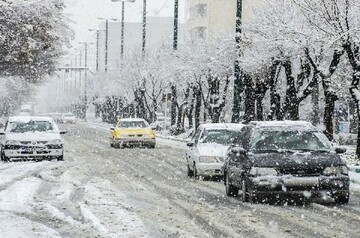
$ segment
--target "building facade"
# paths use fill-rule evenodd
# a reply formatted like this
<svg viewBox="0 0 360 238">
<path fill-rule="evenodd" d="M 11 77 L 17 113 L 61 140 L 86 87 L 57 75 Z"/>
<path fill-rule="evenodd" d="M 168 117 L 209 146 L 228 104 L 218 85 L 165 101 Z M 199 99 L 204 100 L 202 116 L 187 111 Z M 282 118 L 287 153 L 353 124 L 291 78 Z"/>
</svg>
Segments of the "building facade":
<svg viewBox="0 0 360 238">
<path fill-rule="evenodd" d="M 187 30 L 187 41 L 195 43 L 207 42 L 213 37 L 215 37 L 226 34 L 234 34 L 236 22 L 236 10 L 237 0 L 187 0 L 186 10 L 187 14 L 186 28 Z M 253 15 L 253 10 L 259 2 L 259 0 L 242 0 L 243 5 L 242 20 L 245 23 L 250 20 Z"/>
</svg>

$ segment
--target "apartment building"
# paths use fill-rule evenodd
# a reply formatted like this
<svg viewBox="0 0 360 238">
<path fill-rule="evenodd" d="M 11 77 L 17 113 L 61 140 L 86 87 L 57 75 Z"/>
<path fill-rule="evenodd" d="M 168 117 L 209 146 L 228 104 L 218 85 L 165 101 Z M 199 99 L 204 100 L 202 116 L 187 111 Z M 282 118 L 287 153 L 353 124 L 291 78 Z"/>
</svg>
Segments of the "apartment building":
<svg viewBox="0 0 360 238">
<path fill-rule="evenodd" d="M 187 32 L 187 40 L 194 43 L 199 43 L 209 41 L 213 37 L 226 34 L 234 34 L 236 21 L 236 10 L 237 0 L 187 0 L 186 10 L 187 12 L 187 20 L 186 24 Z M 253 15 L 253 9 L 259 2 L 259 0 L 243 0 L 243 17 L 242 19 L 244 23 L 249 20 L 250 20 Z"/>
</svg>

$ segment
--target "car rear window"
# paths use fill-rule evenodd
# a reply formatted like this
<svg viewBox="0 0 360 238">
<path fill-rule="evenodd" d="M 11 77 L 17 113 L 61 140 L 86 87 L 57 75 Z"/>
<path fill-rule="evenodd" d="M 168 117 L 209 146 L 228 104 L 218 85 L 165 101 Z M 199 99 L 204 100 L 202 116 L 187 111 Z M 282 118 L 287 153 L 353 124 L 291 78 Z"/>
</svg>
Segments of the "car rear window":
<svg viewBox="0 0 360 238">
<path fill-rule="evenodd" d="M 326 150 L 330 151 L 332 148 L 329 141 L 323 133 L 314 131 L 255 131 L 252 137 L 250 144 L 250 149 L 255 151 L 278 150 L 294 150 L 307 151 Z"/>
<path fill-rule="evenodd" d="M 119 126 L 119 128 L 144 128 L 148 127 L 147 123 L 146 123 L 143 121 L 120 121 Z"/>
</svg>

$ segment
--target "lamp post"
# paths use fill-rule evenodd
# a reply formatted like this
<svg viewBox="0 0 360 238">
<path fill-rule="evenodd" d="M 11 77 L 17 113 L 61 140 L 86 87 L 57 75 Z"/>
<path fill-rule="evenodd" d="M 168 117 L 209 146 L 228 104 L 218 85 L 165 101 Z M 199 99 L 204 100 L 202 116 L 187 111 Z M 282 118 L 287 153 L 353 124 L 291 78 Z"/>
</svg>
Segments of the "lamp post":
<svg viewBox="0 0 360 238">
<path fill-rule="evenodd" d="M 145 54 L 146 40 L 146 0 L 143 0 L 143 19 L 142 34 L 143 32 L 142 41 L 142 49 L 143 55 Z"/>
<path fill-rule="evenodd" d="M 176 50 L 177 50 L 178 40 L 178 0 L 174 0 L 174 30 L 173 45 L 173 49 Z"/>
<path fill-rule="evenodd" d="M 121 49 L 120 53 L 121 55 L 121 59 L 123 59 L 124 45 L 124 27 L 125 11 L 125 2 L 132 2 L 132 3 L 136 1 L 134 0 L 112 0 L 112 2 L 122 2 L 122 8 L 121 13 L 122 11 L 121 18 Z"/>
<path fill-rule="evenodd" d="M 240 47 L 242 28 L 241 30 L 242 24 L 242 0 L 237 0 L 236 24 L 236 33 L 235 37 L 236 43 L 236 58 L 234 64 L 234 74 L 235 78 L 234 83 L 234 96 L 233 100 L 232 121 L 234 123 L 238 123 L 240 120 L 241 98 L 241 94 L 243 90 L 243 78 L 241 73 L 240 64 Z"/>
<path fill-rule="evenodd" d="M 99 69 L 99 38 L 100 30 L 94 29 L 87 29 L 90 31 L 95 31 L 96 33 L 96 70 L 98 73 Z"/>
<path fill-rule="evenodd" d="M 84 118 L 86 118 L 87 102 L 87 80 L 88 62 L 88 45 L 93 43 L 84 42 L 80 42 L 78 43 L 84 45 L 84 79 L 84 112 Z M 80 89 L 81 91 L 81 87 L 80 85 Z M 80 71 L 81 73 L 81 68 Z"/>
<path fill-rule="evenodd" d="M 105 72 L 107 72 L 108 68 L 108 52 L 109 36 L 109 20 L 117 21 L 119 19 L 113 18 L 99 18 L 97 19 L 104 20 L 105 20 Z"/>
</svg>

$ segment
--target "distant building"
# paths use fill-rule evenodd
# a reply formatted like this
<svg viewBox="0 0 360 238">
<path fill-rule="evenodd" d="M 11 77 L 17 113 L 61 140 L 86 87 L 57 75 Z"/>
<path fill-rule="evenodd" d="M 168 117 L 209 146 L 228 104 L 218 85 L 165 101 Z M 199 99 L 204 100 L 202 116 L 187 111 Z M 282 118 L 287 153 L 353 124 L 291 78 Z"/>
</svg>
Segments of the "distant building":
<svg viewBox="0 0 360 238">
<path fill-rule="evenodd" d="M 186 25 L 188 42 L 199 43 L 208 41 L 214 36 L 218 36 L 226 34 L 234 34 L 236 22 L 236 8 L 237 0 L 187 0 L 186 10 L 187 14 L 187 21 Z M 243 4 L 242 21 L 246 23 L 246 21 L 250 20 L 253 15 L 253 9 L 259 2 L 259 0 L 242 0 Z"/>
<path fill-rule="evenodd" d="M 174 19 L 171 17 L 147 17 L 146 32 L 146 53 L 153 53 L 163 46 L 170 48 L 173 46 L 173 39 Z M 125 22 L 124 27 L 124 61 L 130 56 L 134 54 L 140 54 L 142 49 L 142 22 Z M 121 59 L 120 55 L 121 43 L 121 22 L 108 21 L 108 70 L 115 69 L 119 64 Z M 99 40 L 99 71 L 104 71 L 105 67 L 105 21 L 101 22 L 99 27 L 101 30 Z M 184 44 L 185 40 L 184 24 L 179 24 L 178 39 L 179 44 Z"/>
</svg>

